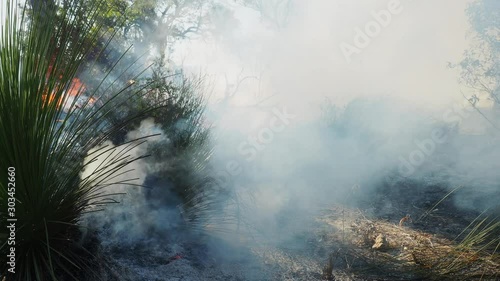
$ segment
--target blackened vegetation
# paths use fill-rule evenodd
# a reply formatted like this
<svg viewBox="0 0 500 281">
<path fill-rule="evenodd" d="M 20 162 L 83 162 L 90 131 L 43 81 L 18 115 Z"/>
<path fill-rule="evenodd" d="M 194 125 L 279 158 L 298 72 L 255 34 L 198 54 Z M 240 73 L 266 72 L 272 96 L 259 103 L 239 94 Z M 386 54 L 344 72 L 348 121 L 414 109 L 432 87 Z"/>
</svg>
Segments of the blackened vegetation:
<svg viewBox="0 0 500 281">
<path fill-rule="evenodd" d="M 381 184 L 375 192 L 376 196 L 368 201 L 351 200 L 348 205 L 339 204 L 326 208 L 307 229 L 297 234 L 295 239 L 273 247 L 263 247 L 257 251 L 278 280 L 498 280 L 500 257 L 497 250 L 499 233 L 498 226 L 489 233 L 484 232 L 485 240 L 476 244 L 467 242 L 469 234 L 477 234 L 482 231 L 475 231 L 473 226 L 481 220 L 486 219 L 480 229 L 485 229 L 487 224 L 493 227 L 498 210 L 492 210 L 482 214 L 457 208 L 454 202 L 460 191 L 449 194 L 450 190 L 442 185 L 420 183 L 416 181 L 401 181 Z M 414 220 L 399 226 L 399 221 L 409 213 Z"/>
<path fill-rule="evenodd" d="M 328 258 L 327 262 L 324 268 L 323 269 L 322 280 L 326 280 L 331 281 L 335 280 L 335 278 L 333 274 L 333 267 L 334 259 L 334 255 L 332 252 Z"/>
</svg>

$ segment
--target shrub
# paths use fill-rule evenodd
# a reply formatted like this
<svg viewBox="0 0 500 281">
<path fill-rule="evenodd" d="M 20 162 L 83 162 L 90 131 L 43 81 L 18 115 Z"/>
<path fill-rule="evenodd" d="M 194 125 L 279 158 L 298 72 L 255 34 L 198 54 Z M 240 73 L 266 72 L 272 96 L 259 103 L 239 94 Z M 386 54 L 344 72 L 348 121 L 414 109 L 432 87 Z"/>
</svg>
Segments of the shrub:
<svg viewBox="0 0 500 281">
<path fill-rule="evenodd" d="M 109 88 L 98 87 L 91 93 L 84 93 L 84 88 L 78 85 L 75 75 L 80 72 L 84 59 L 100 37 L 100 25 L 94 20 L 100 11 L 100 5 L 83 6 L 80 1 L 65 1 L 61 4 L 50 1 L 32 1 L 34 9 L 19 8 L 19 3 L 9 0 L 0 4 L 0 9 L 7 14 L 1 26 L 0 53 L 0 188 L 0 276 L 6 275 L 8 280 L 49 280 L 77 278 L 77 271 L 89 269 L 89 254 L 81 256 L 85 251 L 76 245 L 75 240 L 79 234 L 76 226 L 82 213 L 92 206 L 114 202 L 102 189 L 112 184 L 115 176 L 124 172 L 124 168 L 136 159 L 128 155 L 127 151 L 140 144 L 141 139 L 117 148 L 104 147 L 93 154 L 95 158 L 105 153 L 113 152 L 104 164 L 94 169 L 89 177 L 80 180 L 80 175 L 85 166 L 84 159 L 91 148 L 101 144 L 111 135 L 130 122 L 144 116 L 151 108 L 146 108 L 134 115 L 126 118 L 119 124 L 112 124 L 105 121 L 116 109 L 112 101 L 137 99 L 145 90 L 131 85 L 115 90 L 97 103 L 93 103 L 99 92 Z M 15 198 L 15 245 L 10 245 L 6 242 L 10 232 L 5 226 L 10 215 L 7 211 L 9 197 Z M 5 260 L 11 247 L 15 247 L 16 265 L 15 274 L 7 275 L 9 267 Z M 15 194 L 8 190 L 8 166 L 14 170 Z"/>
</svg>

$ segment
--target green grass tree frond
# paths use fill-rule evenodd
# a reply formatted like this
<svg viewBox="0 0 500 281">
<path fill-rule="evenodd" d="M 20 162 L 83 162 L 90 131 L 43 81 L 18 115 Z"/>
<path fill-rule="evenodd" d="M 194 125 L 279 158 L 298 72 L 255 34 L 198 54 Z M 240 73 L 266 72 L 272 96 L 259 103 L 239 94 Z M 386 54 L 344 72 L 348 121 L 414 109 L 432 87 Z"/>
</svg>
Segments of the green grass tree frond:
<svg viewBox="0 0 500 281">
<path fill-rule="evenodd" d="M 111 155 L 103 165 L 94 169 L 91 176 L 81 180 L 80 176 L 86 165 L 84 160 L 91 148 L 103 144 L 105 140 L 130 122 L 140 118 L 153 108 L 147 107 L 117 124 L 111 124 L 105 120 L 116 110 L 115 100 L 135 100 L 146 92 L 147 85 L 140 86 L 129 85 L 107 89 L 98 84 L 90 94 L 76 79 L 89 52 L 102 35 L 100 25 L 96 20 L 101 8 L 98 3 L 89 6 L 75 0 L 67 1 L 31 1 L 31 6 L 20 7 L 18 1 L 8 0 L 0 3 L 0 9 L 6 12 L 1 27 L 0 44 L 0 172 L 0 225 L 5 226 L 9 217 L 8 208 L 8 197 L 15 198 L 15 215 L 16 221 L 15 245 L 8 245 L 9 229 L 2 227 L 0 231 L 0 276 L 8 275 L 6 280 L 77 280 L 79 271 L 90 268 L 89 261 L 74 242 L 78 235 L 77 224 L 81 214 L 94 204 L 111 201 L 106 199 L 110 195 L 102 191 L 114 183 L 123 184 L 123 180 L 114 182 L 116 176 L 127 170 L 129 164 L 141 157 L 133 157 L 127 153 L 144 140 L 137 140 L 118 147 L 105 147 L 93 152 L 95 159 L 104 154 Z M 15 274 L 7 275 L 8 265 L 5 260 L 11 246 L 15 246 L 16 260 Z M 8 166 L 15 169 L 15 194 L 8 191 Z M 100 99 L 99 94 L 105 90 L 109 90 L 105 98 Z"/>
</svg>

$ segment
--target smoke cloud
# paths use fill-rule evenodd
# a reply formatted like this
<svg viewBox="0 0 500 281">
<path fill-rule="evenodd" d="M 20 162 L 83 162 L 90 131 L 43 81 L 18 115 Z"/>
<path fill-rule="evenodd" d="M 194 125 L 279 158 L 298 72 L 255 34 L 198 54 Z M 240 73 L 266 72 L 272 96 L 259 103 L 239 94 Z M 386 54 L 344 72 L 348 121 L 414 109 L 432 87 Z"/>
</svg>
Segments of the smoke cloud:
<svg viewBox="0 0 500 281">
<path fill-rule="evenodd" d="M 425 186 L 437 184 L 453 188 L 464 185 L 470 192 L 456 200 L 459 206 L 482 210 L 497 204 L 486 198 L 498 195 L 497 160 L 496 130 L 478 113 L 478 109 L 488 116 L 496 114 L 487 102 L 482 102 L 475 108 L 464 98 L 474 93 L 458 83 L 458 72 L 448 67 L 448 63 L 459 61 L 471 42 L 465 36 L 471 32 L 465 11 L 468 1 L 338 1 L 295 1 L 287 13 L 287 23 L 278 27 L 265 12 L 224 2 L 227 11 L 216 13 L 219 22 L 233 23 L 217 30 L 217 36 L 186 44 L 178 56 L 186 69 L 209 72 L 214 82 L 214 96 L 208 112 L 214 121 L 218 149 L 213 158 L 214 174 L 220 184 L 235 191 L 238 204 L 247 207 L 246 211 L 233 207 L 240 216 L 265 230 L 276 224 L 281 214 L 292 217 L 292 213 L 310 212 L 330 202 L 344 202 L 356 192 L 364 199 L 369 199 L 380 184 L 391 177 L 401 181 L 418 180 Z M 278 130 L 273 130 L 271 123 L 276 109 L 285 110 L 295 117 Z"/>
<path fill-rule="evenodd" d="M 273 18 L 265 6 L 260 10 L 221 0 L 211 16 L 213 29 L 198 40 L 186 41 L 178 46 L 172 60 L 190 73 L 205 73 L 213 86 L 211 99 L 205 115 L 213 125 L 215 151 L 210 161 L 214 183 L 230 194 L 230 199 L 221 200 L 224 212 L 199 214 L 204 220 L 199 222 L 206 231 L 234 242 L 248 245 L 264 237 L 266 242 L 283 241 L 309 227 L 308 221 L 324 207 L 337 203 L 358 205 L 371 199 L 380 186 L 415 181 L 423 187 L 437 185 L 452 189 L 463 186 L 454 203 L 459 207 L 479 211 L 496 206 L 499 193 L 499 160 L 498 131 L 491 123 L 499 121 L 497 110 L 485 101 L 474 107 L 465 99 L 475 93 L 458 83 L 458 72 L 448 67 L 449 62 L 458 62 L 471 43 L 467 38 L 470 28 L 465 10 L 469 1 L 462 0 L 430 1 L 389 0 L 365 1 L 336 0 L 296 1 Z M 127 187 L 128 196 L 120 206 L 111 209 L 99 219 L 115 234 L 125 231 L 132 240 L 148 232 L 142 226 L 176 224 L 178 211 L 172 206 L 149 206 L 143 188 Z M 144 178 L 156 169 L 139 160 L 135 164 L 137 176 Z M 127 137 L 139 136 L 138 130 Z"/>
</svg>

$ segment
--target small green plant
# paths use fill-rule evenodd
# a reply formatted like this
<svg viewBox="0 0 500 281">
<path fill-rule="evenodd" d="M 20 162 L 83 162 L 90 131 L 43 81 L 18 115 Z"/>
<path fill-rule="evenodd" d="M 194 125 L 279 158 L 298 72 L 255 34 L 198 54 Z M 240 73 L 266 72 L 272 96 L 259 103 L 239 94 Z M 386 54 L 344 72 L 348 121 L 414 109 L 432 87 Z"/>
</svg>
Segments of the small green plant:
<svg viewBox="0 0 500 281">
<path fill-rule="evenodd" d="M 458 244 L 453 246 L 452 250 L 447 253 L 442 253 L 443 259 L 439 264 L 437 269 L 441 274 L 446 275 L 462 274 L 476 262 L 483 261 L 483 264 L 495 264 L 495 259 L 498 267 L 498 251 L 500 244 L 500 220 L 498 216 L 494 217 L 485 214 L 492 210 L 486 210 L 475 218 L 455 239 Z M 424 219 L 440 204 L 463 186 L 459 186 L 448 193 L 421 216 L 418 220 Z M 485 265 L 484 270 L 484 277 L 491 276 L 491 268 Z"/>
<path fill-rule="evenodd" d="M 458 239 L 464 235 L 460 243 L 454 248 L 453 257 L 444 267 L 444 272 L 448 273 L 457 272 L 469 268 L 471 264 L 481 259 L 490 257 L 493 261 L 495 256 L 498 256 L 498 248 L 500 244 L 500 221 L 498 217 L 491 218 L 491 217 L 481 214 L 465 229 L 462 232 L 457 238 Z"/>
</svg>

